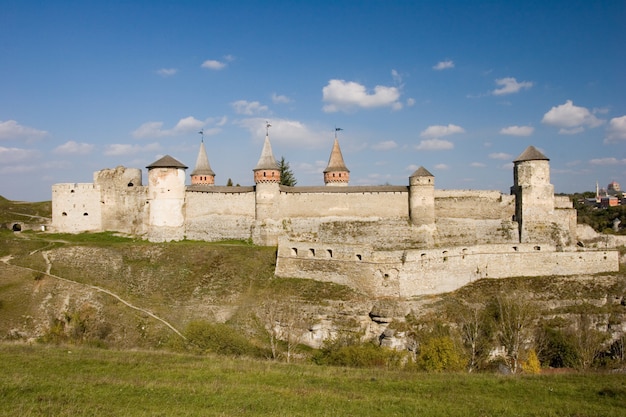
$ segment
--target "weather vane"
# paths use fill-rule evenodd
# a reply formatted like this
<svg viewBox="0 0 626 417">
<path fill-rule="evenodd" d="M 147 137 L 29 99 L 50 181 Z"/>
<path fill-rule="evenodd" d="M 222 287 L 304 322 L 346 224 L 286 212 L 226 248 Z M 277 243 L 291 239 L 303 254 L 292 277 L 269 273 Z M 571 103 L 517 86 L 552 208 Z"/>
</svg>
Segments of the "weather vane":
<svg viewBox="0 0 626 417">
<path fill-rule="evenodd" d="M 204 130 L 202 129 L 197 133 L 201 134 L 201 139 L 203 143 L 204 135 Z"/>
<path fill-rule="evenodd" d="M 269 136 L 269 129 L 272 125 L 268 122 L 270 121 L 266 121 L 266 135 Z"/>
<path fill-rule="evenodd" d="M 337 137 L 337 132 L 340 131 L 344 130 L 344 129 L 336 127 L 335 128 L 335 140 Z"/>
</svg>

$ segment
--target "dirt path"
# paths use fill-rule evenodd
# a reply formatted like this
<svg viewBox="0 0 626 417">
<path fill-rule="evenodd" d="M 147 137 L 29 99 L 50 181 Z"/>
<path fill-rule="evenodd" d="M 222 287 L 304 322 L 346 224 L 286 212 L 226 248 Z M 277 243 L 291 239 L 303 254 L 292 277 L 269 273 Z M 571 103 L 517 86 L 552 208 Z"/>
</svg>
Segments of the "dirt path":
<svg viewBox="0 0 626 417">
<path fill-rule="evenodd" d="M 114 298 L 128 307 L 143 313 L 164 324 L 180 337 L 186 340 L 186 337 L 172 325 L 164 319 L 149 311 L 140 307 L 136 306 L 120 297 L 116 294 L 104 288 L 89 284 L 82 283 L 52 274 L 51 273 L 52 264 L 46 251 L 41 251 L 42 255 L 46 263 L 46 270 L 45 272 L 26 267 L 11 264 L 8 262 L 12 259 L 11 255 L 0 258 L 0 261 L 13 267 L 38 273 L 42 273 L 52 278 L 73 284 L 90 288 L 98 292 L 104 293 Z"/>
</svg>

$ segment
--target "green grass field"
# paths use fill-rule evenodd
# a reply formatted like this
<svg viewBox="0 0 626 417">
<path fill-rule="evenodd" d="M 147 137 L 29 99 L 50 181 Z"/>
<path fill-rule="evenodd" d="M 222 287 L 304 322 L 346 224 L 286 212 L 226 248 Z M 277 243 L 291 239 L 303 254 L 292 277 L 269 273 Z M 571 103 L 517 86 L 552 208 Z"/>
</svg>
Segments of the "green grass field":
<svg viewBox="0 0 626 417">
<path fill-rule="evenodd" d="M 0 344 L 0 415 L 13 416 L 255 416 L 590 416 L 626 416 L 626 377 L 622 374 L 576 374 L 541 376 L 501 376 L 489 374 L 434 374 L 324 367 L 212 356 L 195 356 L 159 352 L 119 351 L 75 347 L 11 344 Z"/>
</svg>

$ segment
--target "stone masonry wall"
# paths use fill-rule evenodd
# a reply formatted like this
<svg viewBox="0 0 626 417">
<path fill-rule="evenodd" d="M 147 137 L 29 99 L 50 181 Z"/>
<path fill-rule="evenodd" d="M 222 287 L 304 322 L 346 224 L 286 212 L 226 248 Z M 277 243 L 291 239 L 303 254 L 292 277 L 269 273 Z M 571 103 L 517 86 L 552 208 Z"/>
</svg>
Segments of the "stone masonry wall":
<svg viewBox="0 0 626 417">
<path fill-rule="evenodd" d="M 63 184 L 55 184 L 52 188 L 52 224 L 51 231 L 70 233 L 77 233 L 87 231 L 102 231 L 101 214 L 100 189 L 97 185 L 90 183 L 82 183 L 78 184 L 68 183 Z"/>
<path fill-rule="evenodd" d="M 306 278 L 346 285 L 370 295 L 406 298 L 421 295 L 452 291 L 480 278 L 503 278 L 521 276 L 572 275 L 616 271 L 619 267 L 617 251 L 587 251 L 581 250 L 557 251 L 555 246 L 523 245 L 486 245 L 418 250 L 376 251 L 365 245 L 336 245 L 295 242 L 283 239 L 279 243 L 276 271 L 277 276 Z"/>
</svg>

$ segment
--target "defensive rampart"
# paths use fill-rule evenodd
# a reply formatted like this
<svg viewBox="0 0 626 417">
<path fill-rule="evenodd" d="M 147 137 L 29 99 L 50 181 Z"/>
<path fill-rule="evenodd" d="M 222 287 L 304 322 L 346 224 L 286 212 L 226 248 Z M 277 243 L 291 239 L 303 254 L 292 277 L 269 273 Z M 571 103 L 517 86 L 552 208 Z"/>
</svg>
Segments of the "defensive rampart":
<svg viewBox="0 0 626 417">
<path fill-rule="evenodd" d="M 441 293 L 452 291 L 481 278 L 505 278 L 523 276 L 575 275 L 618 271 L 618 251 L 574 249 L 560 252 L 555 246 L 522 244 L 510 245 L 485 245 L 418 250 L 414 249 L 389 251 L 375 250 L 365 245 L 341 245 L 315 244 L 308 242 L 297 242 L 281 239 L 278 250 L 276 274 L 282 277 L 294 276 L 346 285 L 365 293 L 379 296 L 409 298 L 420 295 Z"/>
</svg>

